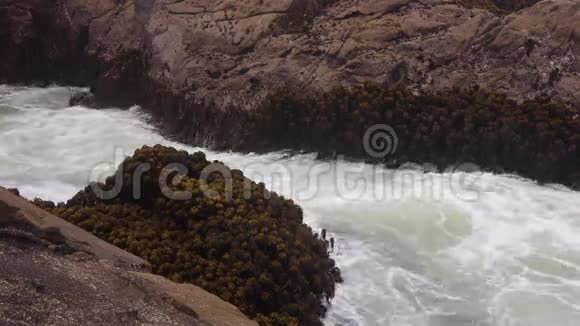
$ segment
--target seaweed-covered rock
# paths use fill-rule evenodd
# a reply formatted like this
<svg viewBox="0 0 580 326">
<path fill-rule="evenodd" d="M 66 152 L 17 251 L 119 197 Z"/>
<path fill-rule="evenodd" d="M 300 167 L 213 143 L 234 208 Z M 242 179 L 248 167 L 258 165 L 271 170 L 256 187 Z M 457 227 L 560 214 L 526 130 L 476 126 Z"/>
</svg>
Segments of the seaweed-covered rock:
<svg viewBox="0 0 580 326">
<path fill-rule="evenodd" d="M 246 124 L 245 134 L 237 149 L 248 150 L 257 147 L 266 150 L 275 150 L 287 148 L 307 150 L 324 154 L 342 154 L 350 157 L 384 163 L 394 167 L 407 163 L 433 163 L 443 170 L 458 163 L 474 163 L 488 170 L 513 172 L 545 182 L 561 182 L 574 187 L 580 168 L 580 118 L 578 111 L 566 105 L 540 98 L 519 103 L 509 99 L 503 94 L 474 88 L 466 91 L 457 89 L 432 93 L 416 94 L 404 88 L 388 88 L 373 84 L 366 84 L 349 89 L 339 88 L 318 97 L 305 98 L 302 94 L 282 93 L 270 97 L 262 108 L 252 113 Z M 396 149 L 381 157 L 374 157 L 368 153 L 363 140 L 365 134 L 375 125 L 386 125 L 392 127 L 397 141 Z"/>
<path fill-rule="evenodd" d="M 335 284 L 341 281 L 340 273 L 333 260 L 329 258 L 327 247 L 302 220 L 302 210 L 292 202 L 266 190 L 264 184 L 257 184 L 244 177 L 241 171 L 229 169 L 219 162 L 209 163 L 202 152 L 193 154 L 157 145 L 139 149 L 119 167 L 117 174 L 98 186 L 105 190 L 115 189 L 115 181 L 124 180 L 116 197 L 107 201 L 94 194 L 95 184 L 80 192 L 64 205 L 55 206 L 41 202 L 37 204 L 113 244 L 148 260 L 152 265 L 154 272 L 180 282 L 191 282 L 238 306 L 243 312 L 258 319 L 263 325 L 321 325 L 320 318 L 326 313 L 325 302 L 334 296 Z M 167 181 L 167 186 L 160 186 L 160 178 Z M 179 165 L 185 169 L 178 172 L 174 168 Z"/>
</svg>

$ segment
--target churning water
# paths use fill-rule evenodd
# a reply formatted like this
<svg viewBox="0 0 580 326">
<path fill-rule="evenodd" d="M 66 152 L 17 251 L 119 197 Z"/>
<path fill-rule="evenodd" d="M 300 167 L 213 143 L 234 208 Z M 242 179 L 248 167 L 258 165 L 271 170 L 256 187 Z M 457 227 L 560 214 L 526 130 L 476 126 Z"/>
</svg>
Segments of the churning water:
<svg viewBox="0 0 580 326">
<path fill-rule="evenodd" d="M 580 326 L 580 194 L 559 186 L 543 186 L 515 176 L 456 172 L 443 174 L 419 172 L 415 170 L 388 170 L 363 164 L 318 161 L 311 155 L 287 156 L 283 153 L 252 155 L 206 151 L 209 160 L 218 159 L 232 167 L 242 169 L 248 177 L 265 182 L 269 187 L 294 199 L 305 209 L 305 221 L 315 229 L 325 228 L 336 240 L 334 257 L 342 270 L 346 282 L 339 287 L 325 323 L 329 325 L 443 325 L 539 325 Z M 62 87 L 36 88 L 0 86 L 0 185 L 19 188 L 25 196 L 64 201 L 93 179 L 112 173 L 121 155 L 129 155 L 144 144 L 165 144 L 192 152 L 200 149 L 168 141 L 146 123 L 147 116 L 136 108 L 129 110 L 92 110 L 80 107 L 67 107 L 68 98 L 74 90 Z"/>
</svg>

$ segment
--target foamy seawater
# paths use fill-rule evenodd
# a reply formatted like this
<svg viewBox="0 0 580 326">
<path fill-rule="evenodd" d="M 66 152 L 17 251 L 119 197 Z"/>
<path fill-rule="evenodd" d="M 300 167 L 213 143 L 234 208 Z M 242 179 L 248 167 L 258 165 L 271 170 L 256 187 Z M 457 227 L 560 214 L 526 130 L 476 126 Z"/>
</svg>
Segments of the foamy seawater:
<svg viewBox="0 0 580 326">
<path fill-rule="evenodd" d="M 575 326 L 580 324 L 580 194 L 560 186 L 541 186 L 532 181 L 514 176 L 457 172 L 443 174 L 404 170 L 395 171 L 358 163 L 317 161 L 312 155 L 287 156 L 283 153 L 260 155 L 212 152 L 205 150 L 210 160 L 217 159 L 295 200 L 304 208 L 306 223 L 317 229 L 325 228 L 337 240 L 334 256 L 345 278 L 325 320 L 325 325 L 431 325 L 435 326 L 472 325 L 550 325 Z M 199 149 L 166 140 L 147 124 L 147 116 L 137 108 L 126 110 L 93 110 L 80 107 L 68 107 L 68 98 L 76 90 L 64 87 L 36 88 L 0 86 L 0 185 L 18 187 L 25 196 L 61 201 L 67 200 L 91 180 L 111 173 L 122 158 L 143 145 L 164 144 L 193 152 Z"/>
</svg>

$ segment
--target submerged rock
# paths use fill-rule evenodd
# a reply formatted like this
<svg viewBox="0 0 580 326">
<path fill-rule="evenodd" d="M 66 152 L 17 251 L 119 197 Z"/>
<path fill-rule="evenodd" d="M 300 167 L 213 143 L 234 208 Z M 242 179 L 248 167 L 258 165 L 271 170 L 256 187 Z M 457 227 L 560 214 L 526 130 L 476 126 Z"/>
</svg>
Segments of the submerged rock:
<svg viewBox="0 0 580 326">
<path fill-rule="evenodd" d="M 90 92 L 84 91 L 83 91 L 73 94 L 69 101 L 69 105 L 72 106 L 82 106 L 90 108 L 98 108 L 98 107 L 95 96 Z"/>
</svg>

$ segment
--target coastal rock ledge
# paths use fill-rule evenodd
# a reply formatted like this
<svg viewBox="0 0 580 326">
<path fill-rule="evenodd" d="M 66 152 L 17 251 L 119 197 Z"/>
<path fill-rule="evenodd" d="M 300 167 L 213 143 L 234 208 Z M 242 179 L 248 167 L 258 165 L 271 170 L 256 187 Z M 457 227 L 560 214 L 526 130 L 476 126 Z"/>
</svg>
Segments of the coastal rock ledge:
<svg viewBox="0 0 580 326">
<path fill-rule="evenodd" d="M 163 277 L 149 273 L 150 266 L 146 261 L 103 241 L 75 226 L 50 214 L 0 186 L 0 282 L 0 324 L 5 326 L 26 324 L 47 325 L 172 325 L 230 325 L 253 326 L 258 324 L 248 319 L 234 306 L 193 285 L 175 283 Z"/>
</svg>

